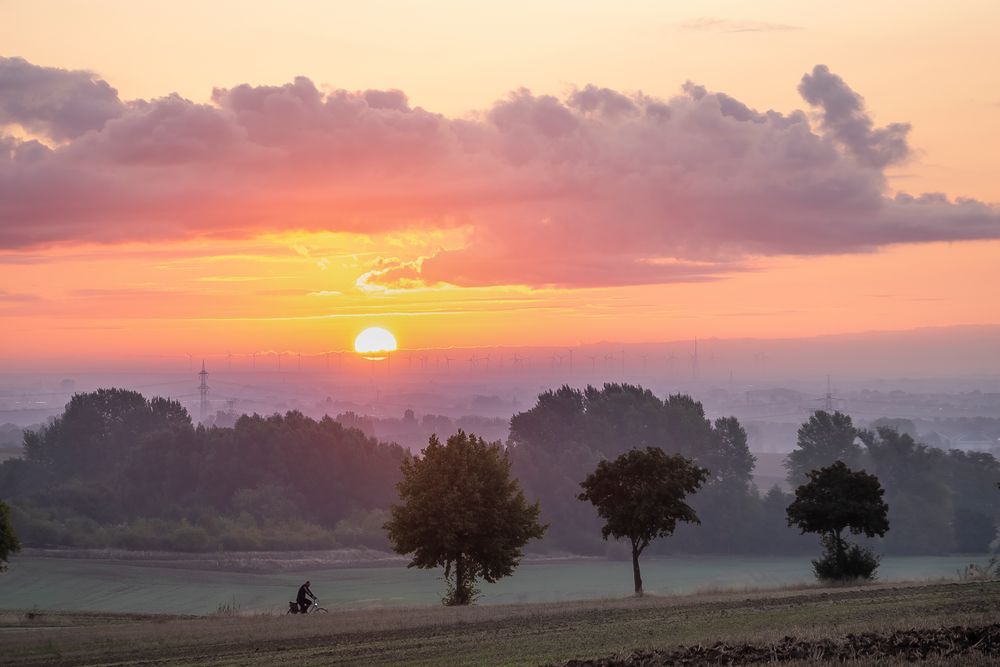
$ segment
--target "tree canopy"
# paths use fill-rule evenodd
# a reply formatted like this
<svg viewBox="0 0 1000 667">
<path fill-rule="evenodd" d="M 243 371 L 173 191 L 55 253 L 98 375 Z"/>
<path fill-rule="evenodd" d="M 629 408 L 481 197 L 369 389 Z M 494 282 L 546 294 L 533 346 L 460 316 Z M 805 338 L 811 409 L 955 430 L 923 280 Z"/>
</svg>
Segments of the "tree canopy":
<svg viewBox="0 0 1000 667">
<path fill-rule="evenodd" d="M 796 486 L 806 481 L 808 473 L 839 460 L 850 466 L 856 466 L 860 463 L 862 449 L 856 442 L 859 434 L 850 416 L 837 411 L 832 413 L 821 410 L 816 412 L 798 429 L 797 440 L 797 448 L 790 453 L 786 460 L 789 484 Z"/>
<path fill-rule="evenodd" d="M 609 536 L 629 539 L 632 554 L 635 594 L 642 595 L 643 590 L 638 558 L 654 539 L 671 535 L 679 522 L 700 523 L 697 514 L 685 501 L 686 495 L 695 493 L 709 475 L 709 470 L 697 466 L 690 460 L 680 455 L 669 455 L 660 448 L 649 447 L 644 450 L 635 449 L 625 453 L 612 461 L 602 460 L 580 485 L 584 489 L 578 500 L 591 502 L 597 509 L 598 514 L 605 522 L 601 532 L 605 541 Z"/>
<path fill-rule="evenodd" d="M 512 417 L 509 443 L 514 472 L 522 482 L 529 498 L 541 500 L 543 519 L 551 525 L 546 541 L 553 547 L 580 553 L 602 553 L 608 547 L 599 539 L 600 524 L 597 516 L 576 500 L 579 481 L 595 469 L 601 460 L 612 459 L 632 449 L 658 447 L 668 453 L 681 455 L 712 471 L 703 488 L 691 504 L 710 528 L 696 531 L 680 528 L 674 541 L 687 551 L 744 552 L 753 546 L 761 505 L 752 486 L 752 472 L 755 460 L 748 448 L 746 432 L 735 418 L 707 419 L 700 403 L 685 395 L 672 395 L 662 400 L 647 389 L 636 385 L 611 383 L 579 390 L 567 386 L 540 394 L 535 406 Z M 761 544 L 763 548 L 773 548 L 773 544 Z"/>
<path fill-rule="evenodd" d="M 896 554 L 986 553 L 995 537 L 1000 514 L 1000 498 L 991 492 L 991 487 L 1000 476 L 1000 462 L 990 453 L 943 449 L 925 444 L 911 420 L 880 418 L 872 422 L 870 429 L 857 428 L 846 414 L 818 411 L 800 428 L 798 447 L 788 457 L 789 480 L 798 485 L 807 481 L 806 473 L 842 461 L 850 468 L 867 470 L 877 476 L 884 489 L 892 530 L 881 543 L 886 552 Z"/>
<path fill-rule="evenodd" d="M 390 519 L 384 526 L 397 553 L 413 554 L 409 567 L 430 568 L 444 567 L 450 588 L 444 599 L 446 604 L 470 604 L 476 595 L 475 582 L 479 578 L 491 583 L 511 574 L 520 561 L 523 547 L 529 540 L 542 537 L 547 527 L 538 522 L 540 504 L 527 502 L 518 482 L 512 477 L 509 457 L 499 442 L 489 443 L 479 437 L 459 431 L 443 444 L 433 435 L 422 454 L 402 461 L 402 480 L 397 485 L 400 503 L 390 507 Z"/>
<path fill-rule="evenodd" d="M 75 395 L 62 415 L 43 428 L 25 433 L 24 457 L 0 462 L 0 493 L 9 500 L 19 535 L 26 544 L 184 550 L 333 548 L 339 523 L 370 524 L 359 512 L 381 512 L 392 502 L 404 449 L 380 443 L 329 418 L 315 420 L 293 411 L 282 415 L 238 417 L 231 428 L 195 428 L 187 412 L 177 402 L 116 388 Z M 372 537 L 384 548 L 384 537 L 378 529 Z"/>
</svg>

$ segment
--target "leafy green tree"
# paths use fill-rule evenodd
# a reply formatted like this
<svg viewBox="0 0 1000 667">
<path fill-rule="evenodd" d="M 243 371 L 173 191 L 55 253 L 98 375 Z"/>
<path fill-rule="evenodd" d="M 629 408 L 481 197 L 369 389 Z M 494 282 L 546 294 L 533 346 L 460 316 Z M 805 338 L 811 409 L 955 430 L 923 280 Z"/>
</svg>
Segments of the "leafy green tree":
<svg viewBox="0 0 1000 667">
<path fill-rule="evenodd" d="M 390 508 L 391 519 L 384 525 L 394 549 L 400 554 L 413 554 L 409 567 L 429 568 L 444 567 L 449 590 L 443 601 L 448 605 L 469 605 L 478 593 L 474 583 L 480 578 L 490 583 L 511 574 L 523 555 L 521 549 L 530 539 L 542 537 L 547 527 L 539 523 L 540 504 L 528 504 L 518 482 L 510 474 L 511 462 L 500 443 L 489 442 L 460 430 L 443 444 L 433 435 L 422 454 L 402 461 L 402 479 L 397 486 L 401 503 Z"/>
<path fill-rule="evenodd" d="M 11 522 L 10 511 L 9 507 L 2 501 L 0 501 L 0 572 L 5 571 L 7 562 L 11 554 L 18 552 L 21 546 Z"/>
<path fill-rule="evenodd" d="M 790 453 L 786 460 L 787 479 L 792 486 L 800 485 L 805 481 L 809 472 L 829 465 L 836 461 L 841 461 L 850 467 L 860 466 L 862 449 L 856 442 L 859 431 L 854 427 L 851 417 L 838 411 L 831 413 L 821 410 L 814 413 L 798 430 L 797 448 Z"/>
<path fill-rule="evenodd" d="M 827 554 L 822 560 L 812 562 L 818 578 L 826 579 L 870 578 L 879 560 L 866 550 L 854 545 L 849 545 L 842 534 L 845 530 L 870 537 L 883 536 L 889 529 L 888 506 L 883 500 L 884 492 L 877 476 L 861 471 L 852 471 L 840 460 L 833 465 L 807 473 L 808 482 L 795 490 L 795 499 L 787 508 L 788 526 L 797 526 L 803 531 L 822 535 Z"/>
<path fill-rule="evenodd" d="M 597 509 L 599 516 L 606 521 L 601 534 L 606 541 L 609 536 L 628 539 L 631 545 L 635 595 L 642 596 L 643 590 L 638 557 L 655 538 L 672 535 L 678 522 L 700 523 L 695 511 L 684 501 L 686 496 L 697 491 L 709 475 L 709 470 L 697 466 L 690 460 L 680 455 L 669 455 L 657 447 L 649 447 L 644 450 L 635 449 L 623 454 L 613 461 L 602 460 L 580 485 L 585 490 L 577 497 L 582 501 L 590 501 Z"/>
</svg>

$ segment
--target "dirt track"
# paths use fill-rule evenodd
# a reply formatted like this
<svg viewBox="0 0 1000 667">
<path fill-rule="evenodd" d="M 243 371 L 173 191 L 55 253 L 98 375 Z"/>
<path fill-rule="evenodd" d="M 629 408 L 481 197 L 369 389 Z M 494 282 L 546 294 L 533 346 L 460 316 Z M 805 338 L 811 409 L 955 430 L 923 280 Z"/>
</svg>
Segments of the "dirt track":
<svg viewBox="0 0 1000 667">
<path fill-rule="evenodd" d="M 894 631 L 918 629 L 918 637 L 940 628 L 953 625 L 986 626 L 1000 619 L 1000 582 L 894 586 L 709 595 L 455 609 L 436 607 L 337 613 L 313 617 L 269 616 L 189 618 L 42 613 L 33 618 L 9 613 L 0 616 L 0 663 L 15 665 L 183 664 L 232 665 L 262 665 L 288 661 L 303 664 L 556 664 L 602 656 L 656 655 L 683 645 L 689 650 L 701 650 L 720 642 L 750 654 L 751 648 L 780 643 L 785 636 L 795 636 L 794 642 L 839 642 L 849 633 L 875 632 L 888 636 Z M 685 664 L 702 664 L 707 653 Z"/>
</svg>

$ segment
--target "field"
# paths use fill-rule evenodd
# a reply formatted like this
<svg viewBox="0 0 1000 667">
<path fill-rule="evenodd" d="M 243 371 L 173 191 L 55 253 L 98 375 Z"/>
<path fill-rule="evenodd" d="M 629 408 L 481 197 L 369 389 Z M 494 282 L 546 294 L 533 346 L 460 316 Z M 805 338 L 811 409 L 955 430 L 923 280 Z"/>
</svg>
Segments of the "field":
<svg viewBox="0 0 1000 667">
<path fill-rule="evenodd" d="M 398 665 L 561 664 L 573 658 L 624 655 L 634 650 L 711 643 L 715 641 L 769 643 L 791 634 L 799 639 L 838 638 L 848 633 L 995 623 L 1000 615 L 1000 582 L 896 585 L 879 584 L 862 587 L 665 596 L 594 601 L 508 605 L 485 605 L 459 609 L 436 606 L 345 611 L 306 617 L 261 614 L 194 617 L 124 615 L 71 612 L 0 612 L 0 660 L 9 665 L 72 665 L 133 664 L 209 665 L 334 664 Z M 996 664 L 998 646 L 980 645 L 955 663 L 974 665 Z"/>
<path fill-rule="evenodd" d="M 241 568 L 223 560 L 220 565 L 205 560 L 121 560 L 42 557 L 27 555 L 14 558 L 9 571 L 0 576 L 0 608 L 29 608 L 132 613 L 201 614 L 214 613 L 220 604 L 234 602 L 245 612 L 281 612 L 301 581 L 311 579 L 315 593 L 331 608 L 344 609 L 430 605 L 438 603 L 444 588 L 440 572 L 409 569 L 397 564 L 389 566 L 335 567 L 319 559 L 295 564 L 290 572 L 287 561 L 267 570 L 266 563 Z M 643 559 L 643 575 L 646 592 L 658 595 L 673 595 L 716 590 L 739 590 L 807 585 L 813 581 L 808 557 L 680 557 Z M 554 561 L 528 560 L 512 576 L 492 585 L 483 585 L 482 605 L 551 602 L 622 597 L 632 590 L 631 566 L 629 562 L 592 559 Z M 983 562 L 985 557 L 956 556 L 952 557 L 885 557 L 879 572 L 883 582 L 951 579 L 972 560 Z"/>
</svg>

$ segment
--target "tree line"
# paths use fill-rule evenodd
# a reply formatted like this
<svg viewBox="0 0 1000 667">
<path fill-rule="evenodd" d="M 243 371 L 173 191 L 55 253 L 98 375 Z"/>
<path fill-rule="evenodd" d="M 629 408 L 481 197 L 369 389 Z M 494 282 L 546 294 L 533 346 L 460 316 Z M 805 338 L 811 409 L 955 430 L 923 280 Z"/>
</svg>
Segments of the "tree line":
<svg viewBox="0 0 1000 667">
<path fill-rule="evenodd" d="M 787 528 L 786 510 L 795 496 L 777 487 L 762 492 L 752 482 L 754 459 L 747 445 L 746 432 L 735 417 L 708 420 L 701 404 L 685 394 L 660 398 L 642 387 L 622 383 L 579 389 L 564 387 L 543 393 L 534 407 L 513 417 L 508 445 L 515 475 L 522 483 L 528 498 L 541 500 L 542 520 L 551 526 L 544 541 L 552 548 L 577 553 L 628 557 L 628 547 L 602 541 L 600 517 L 576 500 L 580 482 L 603 460 L 612 460 L 629 451 L 654 447 L 686 457 L 710 473 L 690 502 L 702 525 L 681 523 L 671 540 L 649 546 L 654 554 L 688 553 L 783 554 L 810 553 L 813 541 Z M 893 555 L 985 553 L 995 538 L 999 509 L 995 484 L 1000 478 L 1000 463 L 989 453 L 937 449 L 917 442 L 911 435 L 885 427 L 869 430 L 858 428 L 847 414 L 816 411 L 798 430 L 796 447 L 787 459 L 788 485 L 793 490 L 807 481 L 807 473 L 841 461 L 852 470 L 865 470 L 881 479 L 893 529 L 880 543 L 879 549 Z"/>
<path fill-rule="evenodd" d="M 294 411 L 283 415 L 241 417 L 230 427 L 196 427 L 179 403 L 116 388 L 75 395 L 59 418 L 24 437 L 23 456 L 0 463 L 0 496 L 10 504 L 10 521 L 23 543 L 34 546 L 116 547 L 191 551 L 326 548 L 363 545 L 385 549 L 391 544 L 383 528 L 407 466 L 416 460 L 400 447 L 379 442 L 332 419 L 313 420 Z M 743 427 L 734 417 L 708 420 L 700 403 L 682 394 L 660 399 L 647 389 L 623 383 L 579 389 L 564 387 L 541 394 L 533 407 L 512 417 L 509 440 L 500 447 L 526 499 L 539 505 L 538 523 L 549 527 L 534 548 L 543 551 L 630 557 L 633 545 L 602 540 L 602 517 L 580 499 L 581 483 L 600 466 L 634 450 L 658 449 L 706 471 L 697 491 L 686 501 L 702 524 L 680 520 L 670 540 L 650 541 L 639 550 L 654 553 L 811 553 L 813 541 L 788 528 L 787 509 L 797 497 L 776 487 L 762 493 L 752 484 L 753 459 Z M 787 462 L 792 489 L 807 483 L 808 473 L 841 461 L 852 471 L 866 470 L 881 480 L 892 528 L 878 546 L 891 554 L 985 551 L 995 535 L 997 462 L 991 455 L 933 449 L 889 428 L 859 430 L 845 414 L 817 412 L 799 429 L 798 446 Z"/>
<path fill-rule="evenodd" d="M 41 429 L 25 433 L 23 456 L 0 463 L 0 497 L 9 501 L 12 523 L 25 544 L 39 546 L 110 547 L 191 551 L 321 549 L 360 544 L 384 548 L 387 544 L 381 529 L 387 507 L 396 498 L 394 488 L 406 451 L 395 445 L 381 443 L 331 419 L 314 420 L 294 411 L 283 415 L 240 417 L 231 428 L 196 428 L 185 409 L 175 401 L 159 398 L 147 399 L 135 391 L 104 389 L 72 397 L 63 414 Z"/>
</svg>

